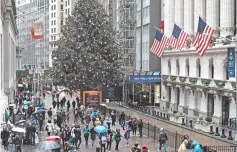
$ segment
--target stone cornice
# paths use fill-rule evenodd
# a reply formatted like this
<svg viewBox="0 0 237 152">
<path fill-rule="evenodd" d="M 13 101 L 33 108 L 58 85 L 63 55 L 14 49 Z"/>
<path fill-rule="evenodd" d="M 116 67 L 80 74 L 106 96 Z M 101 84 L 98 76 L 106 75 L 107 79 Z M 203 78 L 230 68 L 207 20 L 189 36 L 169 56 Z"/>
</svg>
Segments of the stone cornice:
<svg viewBox="0 0 237 152">
<path fill-rule="evenodd" d="M 183 50 L 182 51 L 173 49 L 174 50 L 165 50 L 163 56 L 163 57 L 167 56 L 180 55 L 186 55 L 184 56 L 191 55 L 199 55 L 196 52 L 196 50 L 193 46 L 192 48 Z M 217 46 L 211 47 L 211 48 L 209 47 L 205 53 L 207 54 L 210 53 L 214 54 L 223 53 L 227 51 L 226 49 L 230 47 L 236 47 L 235 44 L 227 44 L 229 45 Z"/>
</svg>

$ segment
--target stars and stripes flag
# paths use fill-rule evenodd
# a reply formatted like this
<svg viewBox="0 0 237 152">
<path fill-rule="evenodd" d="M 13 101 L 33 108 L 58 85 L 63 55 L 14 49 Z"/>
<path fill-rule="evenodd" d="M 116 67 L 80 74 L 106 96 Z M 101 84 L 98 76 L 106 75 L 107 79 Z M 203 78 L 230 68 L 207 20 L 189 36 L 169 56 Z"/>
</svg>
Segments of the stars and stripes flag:
<svg viewBox="0 0 237 152">
<path fill-rule="evenodd" d="M 164 35 L 164 34 L 157 30 L 156 32 L 156 36 L 155 37 L 152 45 L 150 49 L 151 52 L 160 57 L 163 55 L 164 51 L 165 48 L 169 41 L 169 38 Z"/>
<path fill-rule="evenodd" d="M 211 41 L 212 37 L 214 33 L 214 29 L 212 28 L 208 25 L 206 23 L 200 16 L 199 18 L 198 29 L 194 39 L 192 43 L 194 43 L 192 44 L 196 47 L 196 51 L 201 57 L 204 54 L 208 47 Z"/>
<path fill-rule="evenodd" d="M 183 30 L 178 26 L 175 23 L 174 26 L 173 32 L 171 36 L 169 41 L 169 45 L 174 48 L 180 50 L 182 50 L 186 44 L 188 37 L 188 33 Z"/>
</svg>

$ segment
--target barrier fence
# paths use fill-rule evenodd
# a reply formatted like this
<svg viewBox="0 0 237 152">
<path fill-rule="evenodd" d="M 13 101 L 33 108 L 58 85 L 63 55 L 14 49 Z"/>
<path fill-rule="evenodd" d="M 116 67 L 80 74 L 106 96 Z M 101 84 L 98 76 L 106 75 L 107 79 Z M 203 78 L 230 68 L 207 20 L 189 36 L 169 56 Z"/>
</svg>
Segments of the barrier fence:
<svg viewBox="0 0 237 152">
<path fill-rule="evenodd" d="M 159 138 L 160 128 L 149 123 L 143 122 L 143 129 L 142 131 L 143 135 L 147 136 L 147 138 L 151 138 L 155 143 L 156 141 L 158 145 Z M 168 146 L 176 152 L 178 152 L 177 151 L 179 147 L 182 142 L 183 138 L 184 135 L 180 134 L 176 132 L 170 132 L 165 130 L 166 133 L 168 138 L 168 141 L 166 142 L 167 146 Z M 201 145 L 203 149 L 203 152 L 237 152 L 237 145 L 232 145 L 222 146 L 216 145 L 218 146 L 203 146 Z M 126 120 L 133 119 L 133 118 L 129 117 L 131 116 L 126 115 Z M 118 111 L 115 112 L 117 113 L 115 114 L 120 115 L 120 112 Z M 163 117 L 163 119 L 167 119 L 170 117 Z M 112 111 L 112 109 L 109 109 L 109 111 Z M 151 113 L 150 113 L 151 115 L 153 114 Z M 137 120 L 139 120 L 138 117 Z"/>
</svg>

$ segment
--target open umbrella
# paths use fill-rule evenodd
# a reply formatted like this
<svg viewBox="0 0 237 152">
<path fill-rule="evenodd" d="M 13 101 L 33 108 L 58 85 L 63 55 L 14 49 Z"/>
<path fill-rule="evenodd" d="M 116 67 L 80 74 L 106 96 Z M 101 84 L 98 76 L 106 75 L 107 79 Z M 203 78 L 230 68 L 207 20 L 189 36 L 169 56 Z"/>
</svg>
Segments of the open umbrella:
<svg viewBox="0 0 237 152">
<path fill-rule="evenodd" d="M 24 133 L 26 132 L 26 130 L 22 128 L 17 127 L 12 129 L 13 132 Z"/>
<path fill-rule="evenodd" d="M 106 107 L 106 104 L 100 104 L 100 106 Z"/>
<path fill-rule="evenodd" d="M 41 150 L 48 150 L 57 149 L 61 147 L 62 146 L 58 143 L 54 141 L 41 141 L 38 145 L 37 143 L 36 149 Z"/>
<path fill-rule="evenodd" d="M 26 120 L 20 120 L 16 122 L 15 125 L 18 125 L 26 122 Z"/>
<path fill-rule="evenodd" d="M 33 114 L 37 114 L 45 112 L 45 110 L 41 109 L 39 110 L 38 110 Z"/>
<path fill-rule="evenodd" d="M 15 104 L 10 104 L 7 106 L 11 107 L 15 106 Z"/>
<path fill-rule="evenodd" d="M 104 126 L 100 125 L 101 126 L 97 126 L 94 128 L 95 132 L 100 133 L 106 133 L 108 130 L 108 128 Z"/>
<path fill-rule="evenodd" d="M 46 137 L 45 140 L 50 141 L 57 141 L 61 140 L 61 137 L 57 136 L 48 136 L 50 137 Z"/>
</svg>

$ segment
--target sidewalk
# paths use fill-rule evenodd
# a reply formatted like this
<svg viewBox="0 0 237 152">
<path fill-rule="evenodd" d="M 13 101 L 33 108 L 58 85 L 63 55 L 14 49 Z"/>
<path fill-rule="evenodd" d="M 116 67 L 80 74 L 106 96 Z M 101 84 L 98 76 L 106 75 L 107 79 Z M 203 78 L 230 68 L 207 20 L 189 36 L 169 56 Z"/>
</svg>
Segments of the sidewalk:
<svg viewBox="0 0 237 152">
<path fill-rule="evenodd" d="M 160 128 L 165 128 L 167 131 L 175 133 L 176 131 L 180 134 L 184 135 L 187 134 L 189 135 L 191 139 L 193 139 L 197 140 L 200 144 L 205 145 L 232 145 L 237 144 L 233 141 L 229 141 L 215 138 L 215 136 L 211 136 L 204 133 L 200 133 L 196 131 L 193 131 L 187 128 L 180 126 L 176 124 L 176 125 L 171 122 L 166 121 L 157 119 L 152 116 L 148 115 L 145 114 L 138 111 L 136 111 L 128 107 L 122 107 L 115 103 L 111 103 L 107 105 L 108 108 L 115 109 L 118 111 L 124 111 L 126 115 L 131 115 L 129 116 L 138 118 L 142 119 L 144 122 L 148 123 L 148 122 L 152 125 L 158 126 Z"/>
</svg>

